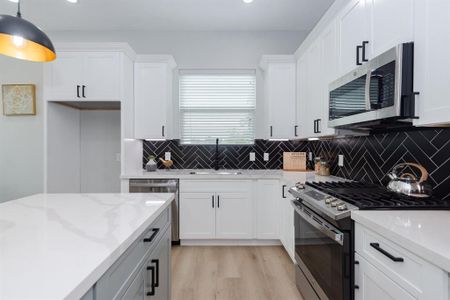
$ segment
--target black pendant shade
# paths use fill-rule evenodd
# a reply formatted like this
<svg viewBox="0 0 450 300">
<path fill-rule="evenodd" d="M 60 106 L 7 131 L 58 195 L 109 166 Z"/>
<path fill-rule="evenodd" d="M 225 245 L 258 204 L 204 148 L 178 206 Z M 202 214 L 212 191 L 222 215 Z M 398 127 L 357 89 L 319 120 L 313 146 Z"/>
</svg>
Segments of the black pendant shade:
<svg viewBox="0 0 450 300">
<path fill-rule="evenodd" d="M 0 15 L 0 54 L 2 54 L 20 59 L 39 62 L 46 62 L 54 60 L 56 57 L 54 46 L 46 34 L 30 22 L 21 18 L 19 13 L 18 17 L 7 15 Z"/>
</svg>

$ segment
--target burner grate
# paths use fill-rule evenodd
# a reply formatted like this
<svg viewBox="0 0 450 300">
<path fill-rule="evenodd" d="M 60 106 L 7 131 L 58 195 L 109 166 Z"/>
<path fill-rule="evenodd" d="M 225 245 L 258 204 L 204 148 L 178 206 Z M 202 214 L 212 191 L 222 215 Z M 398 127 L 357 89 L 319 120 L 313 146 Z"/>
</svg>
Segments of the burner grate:
<svg viewBox="0 0 450 300">
<path fill-rule="evenodd" d="M 346 202 L 352 204 L 362 210 L 377 209 L 446 209 L 450 210 L 450 200 L 442 200 L 436 197 L 424 198 L 418 198 L 401 195 L 390 191 L 383 187 L 372 183 L 356 182 L 308 182 L 307 185 Z"/>
</svg>

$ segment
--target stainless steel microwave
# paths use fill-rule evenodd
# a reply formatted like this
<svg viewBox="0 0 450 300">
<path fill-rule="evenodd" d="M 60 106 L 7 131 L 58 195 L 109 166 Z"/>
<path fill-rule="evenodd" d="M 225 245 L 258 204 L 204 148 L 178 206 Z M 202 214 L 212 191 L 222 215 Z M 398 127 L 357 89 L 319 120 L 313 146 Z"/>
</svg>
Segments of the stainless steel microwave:
<svg viewBox="0 0 450 300">
<path fill-rule="evenodd" d="M 413 82 L 413 72 L 414 50 L 413 43 L 403 43 L 376 57 L 356 69 L 330 84 L 329 89 L 329 126 L 337 128 L 370 129 L 382 127 L 388 124 L 399 123 L 412 120 L 415 113 L 415 96 Z"/>
</svg>

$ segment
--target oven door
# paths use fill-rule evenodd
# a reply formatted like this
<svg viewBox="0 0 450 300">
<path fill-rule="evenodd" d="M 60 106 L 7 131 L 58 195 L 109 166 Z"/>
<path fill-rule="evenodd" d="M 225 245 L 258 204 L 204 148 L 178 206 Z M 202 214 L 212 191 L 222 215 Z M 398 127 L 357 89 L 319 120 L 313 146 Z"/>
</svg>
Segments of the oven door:
<svg viewBox="0 0 450 300">
<path fill-rule="evenodd" d="M 302 273 L 307 280 L 317 295 L 319 299 L 331 299 L 336 300 L 349 298 L 347 284 L 351 274 L 344 274 L 346 269 L 345 265 L 349 263 L 344 246 L 345 236 L 342 232 L 315 213 L 308 207 L 298 201 L 294 201 L 295 215 L 295 251 L 297 263 Z M 299 275 L 296 280 L 301 280 Z M 304 284 L 297 283 L 301 287 Z"/>
</svg>

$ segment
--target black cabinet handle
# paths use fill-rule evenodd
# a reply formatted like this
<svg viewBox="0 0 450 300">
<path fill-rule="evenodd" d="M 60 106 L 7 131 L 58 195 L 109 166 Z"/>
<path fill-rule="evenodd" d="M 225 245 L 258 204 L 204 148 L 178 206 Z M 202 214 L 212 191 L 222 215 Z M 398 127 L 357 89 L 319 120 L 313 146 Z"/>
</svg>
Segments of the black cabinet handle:
<svg viewBox="0 0 450 300">
<path fill-rule="evenodd" d="M 363 47 L 362 45 L 358 45 L 357 47 L 356 45 L 356 65 L 362 65 L 362 62 L 360 62 L 360 51 L 361 51 Z"/>
<path fill-rule="evenodd" d="M 274 136 L 273 135 L 273 126 L 270 126 L 270 137 Z"/>
<path fill-rule="evenodd" d="M 354 285 L 355 290 L 356 289 L 359 289 L 359 286 L 358 285 Z"/>
<path fill-rule="evenodd" d="M 165 127 L 163 124 L 162 129 L 162 137 L 165 137 Z"/>
<path fill-rule="evenodd" d="M 156 228 L 152 229 L 153 232 L 151 236 L 147 238 L 143 238 L 145 239 L 143 240 L 145 243 L 150 242 L 152 242 L 158 233 L 160 229 L 159 228 Z"/>
<path fill-rule="evenodd" d="M 355 265 L 359 265 L 359 261 L 355 261 L 354 263 Z"/>
<path fill-rule="evenodd" d="M 285 189 L 285 188 L 288 186 L 284 185 L 282 187 L 282 198 L 286 198 Z"/>
<path fill-rule="evenodd" d="M 151 271 L 151 278 L 152 276 L 150 287 L 151 287 L 150 291 L 145 294 L 148 296 L 154 296 L 155 294 L 155 281 L 154 283 L 155 277 L 155 267 L 153 266 L 147 266 L 147 271 Z"/>
<path fill-rule="evenodd" d="M 214 205 L 215 200 L 214 202 L 214 195 L 210 198 L 212 198 L 212 208 L 216 207 Z"/>
<path fill-rule="evenodd" d="M 391 254 L 385 250 L 380 247 L 379 243 L 370 243 L 371 248 L 372 247 L 390 259 L 395 262 L 403 262 L 404 260 L 404 259 L 400 257 L 396 257 Z"/>
<path fill-rule="evenodd" d="M 297 131 L 298 129 L 298 125 L 295 125 L 294 128 L 294 136 L 297 137 L 298 136 L 298 132 Z"/>
<path fill-rule="evenodd" d="M 155 273 L 156 271 L 156 277 L 154 286 L 157 287 L 159 287 L 159 259 L 154 259 L 150 261 L 155 264 L 156 269 Z"/>
<path fill-rule="evenodd" d="M 80 85 L 77 85 L 77 97 L 80 98 Z"/>
<path fill-rule="evenodd" d="M 86 87 L 84 84 L 82 87 L 82 97 L 85 98 L 86 98 L 85 91 Z"/>
<path fill-rule="evenodd" d="M 317 132 L 315 133 L 321 133 L 321 119 L 317 119 Z"/>
<path fill-rule="evenodd" d="M 317 121 L 319 120 L 316 120 L 318 119 L 314 120 L 314 133 L 318 133 L 318 128 L 317 130 L 318 126 Z"/>
<path fill-rule="evenodd" d="M 220 208 L 220 197 L 221 196 L 217 195 L 217 207 Z"/>
<path fill-rule="evenodd" d="M 369 41 L 363 41 L 362 44 L 362 61 L 364 62 L 368 62 L 368 59 L 366 57 L 366 47 L 369 43 Z"/>
</svg>

